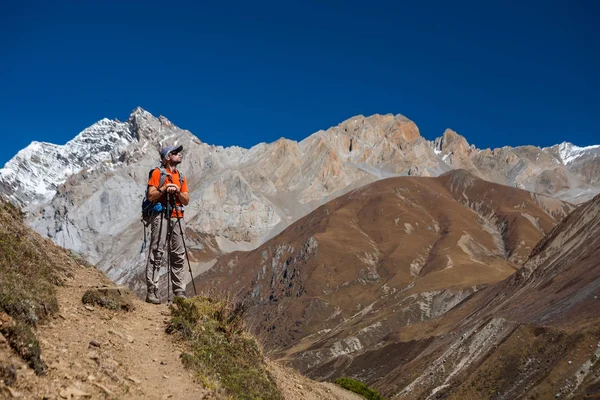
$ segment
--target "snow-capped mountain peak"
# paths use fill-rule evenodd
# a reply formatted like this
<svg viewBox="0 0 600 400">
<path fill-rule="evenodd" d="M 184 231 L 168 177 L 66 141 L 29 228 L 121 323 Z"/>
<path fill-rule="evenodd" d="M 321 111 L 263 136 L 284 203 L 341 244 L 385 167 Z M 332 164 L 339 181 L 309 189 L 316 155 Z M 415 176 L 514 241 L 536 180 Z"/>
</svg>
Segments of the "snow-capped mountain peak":
<svg viewBox="0 0 600 400">
<path fill-rule="evenodd" d="M 569 164 L 576 159 L 581 157 L 596 149 L 600 148 L 600 145 L 596 145 L 584 147 L 580 147 L 568 142 L 564 142 L 559 145 L 559 154 L 561 159 L 565 165 Z"/>
<path fill-rule="evenodd" d="M 88 127 L 64 145 L 35 141 L 20 151 L 0 169 L 0 182 L 9 190 L 7 197 L 12 201 L 22 205 L 46 202 L 54 196 L 57 186 L 65 182 L 68 177 L 86 168 L 90 169 L 102 162 L 117 159 L 120 151 L 131 143 L 134 139 L 130 129 L 129 124 L 105 118 Z"/>
</svg>

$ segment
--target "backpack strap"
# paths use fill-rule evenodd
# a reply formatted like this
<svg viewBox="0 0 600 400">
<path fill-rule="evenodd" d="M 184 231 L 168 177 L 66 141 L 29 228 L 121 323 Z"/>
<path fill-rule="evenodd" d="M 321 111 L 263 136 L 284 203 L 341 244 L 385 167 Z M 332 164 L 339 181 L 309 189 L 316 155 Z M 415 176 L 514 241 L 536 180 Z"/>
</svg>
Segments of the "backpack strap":
<svg viewBox="0 0 600 400">
<path fill-rule="evenodd" d="M 160 169 L 160 173 L 159 188 L 163 186 L 166 180 L 167 176 L 167 172 L 165 168 L 161 166 Z"/>
<path fill-rule="evenodd" d="M 152 169 L 149 171 L 148 180 L 150 180 L 155 170 L 158 169 L 160 170 L 160 176 L 158 188 L 162 187 L 164 184 L 166 180 L 168 174 L 165 168 L 161 166 L 162 167 L 156 167 Z"/>
</svg>

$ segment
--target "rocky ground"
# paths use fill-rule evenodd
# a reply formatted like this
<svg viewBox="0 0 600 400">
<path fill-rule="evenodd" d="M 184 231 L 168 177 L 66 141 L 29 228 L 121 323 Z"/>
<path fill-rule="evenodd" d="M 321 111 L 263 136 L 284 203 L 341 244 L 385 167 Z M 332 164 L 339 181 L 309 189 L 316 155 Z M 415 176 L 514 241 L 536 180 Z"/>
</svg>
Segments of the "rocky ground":
<svg viewBox="0 0 600 400">
<path fill-rule="evenodd" d="M 165 327 L 169 319 L 170 311 L 167 305 L 153 306 L 133 298 L 134 310 L 130 312 L 108 310 L 101 307 L 83 304 L 81 300 L 87 289 L 113 284 L 94 268 L 78 268 L 57 292 L 61 312 L 48 322 L 38 327 L 36 333 L 41 345 L 43 359 L 48 366 L 46 376 L 36 376 L 28 366 L 12 352 L 4 337 L 0 334 L 0 359 L 4 360 L 4 365 L 13 365 L 15 369 L 7 372 L 4 381 L 10 380 L 16 376 L 16 380 L 8 386 L 0 382 L 0 397 L 50 399 L 97 398 L 162 399 L 190 399 L 213 398 L 211 392 L 203 387 L 183 366 L 179 358 L 182 349 L 165 332 Z M 333 385 L 314 382 L 291 370 L 270 362 L 269 367 L 286 399 L 355 399 L 359 397 Z M 3 323 L 9 323 L 9 317 L 4 314 Z"/>
</svg>

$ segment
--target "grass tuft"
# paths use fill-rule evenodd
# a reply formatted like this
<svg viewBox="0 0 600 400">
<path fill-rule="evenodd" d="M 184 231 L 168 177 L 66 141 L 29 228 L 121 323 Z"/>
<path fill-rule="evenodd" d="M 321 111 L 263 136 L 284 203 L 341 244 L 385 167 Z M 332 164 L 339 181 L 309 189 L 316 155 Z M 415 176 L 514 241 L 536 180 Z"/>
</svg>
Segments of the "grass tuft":
<svg viewBox="0 0 600 400">
<path fill-rule="evenodd" d="M 82 303 L 92 305 L 97 305 L 112 310 L 133 311 L 134 307 L 132 302 L 124 296 L 117 290 L 103 289 L 91 289 L 86 291 L 82 297 Z"/>
<path fill-rule="evenodd" d="M 266 368 L 263 355 L 256 341 L 244 330 L 243 319 L 244 308 L 240 305 L 234 305 L 226 301 L 219 301 L 206 297 L 198 297 L 188 300 L 175 297 L 175 304 L 171 306 L 172 316 L 171 321 L 167 328 L 168 333 L 177 335 L 189 345 L 189 353 L 182 353 L 182 362 L 186 367 L 196 371 L 200 380 L 208 387 L 220 391 L 225 395 L 238 399 L 284 399 Z"/>
<path fill-rule="evenodd" d="M 12 326 L 3 326 L 0 331 L 6 338 L 13 349 L 21 358 L 27 362 L 30 367 L 34 370 L 36 374 L 41 375 L 45 374 L 46 370 L 46 366 L 41 357 L 41 349 L 38 341 L 30 326 L 23 322 L 17 321 Z"/>
</svg>

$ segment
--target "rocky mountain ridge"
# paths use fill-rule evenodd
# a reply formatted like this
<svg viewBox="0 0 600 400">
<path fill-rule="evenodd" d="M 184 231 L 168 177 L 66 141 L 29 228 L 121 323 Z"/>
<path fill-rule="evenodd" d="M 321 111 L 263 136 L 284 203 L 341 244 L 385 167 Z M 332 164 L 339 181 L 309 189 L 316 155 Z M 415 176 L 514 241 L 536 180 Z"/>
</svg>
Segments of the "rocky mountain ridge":
<svg viewBox="0 0 600 400">
<path fill-rule="evenodd" d="M 58 186 L 65 182 L 67 178 L 85 169 L 92 169 L 102 163 L 118 165 L 122 150 L 133 142 L 134 138 L 127 123 L 109 120 L 105 118 L 87 128 L 63 146 L 35 141 L 15 155 L 0 171 L 0 178 L 3 183 L 4 194 L 14 203 L 21 205 L 49 202 L 56 193 Z"/>
<path fill-rule="evenodd" d="M 142 230 L 138 215 L 148 171 L 157 165 L 159 148 L 167 144 L 183 144 L 185 156 L 181 169 L 188 179 L 191 190 L 191 202 L 186 215 L 195 272 L 208 268 L 217 256 L 236 250 L 255 248 L 287 227 L 294 221 L 335 197 L 374 181 L 391 176 L 437 176 L 452 169 L 463 168 L 480 178 L 577 201 L 584 199 L 599 191 L 600 148 L 594 147 L 579 149 L 567 144 L 541 149 L 530 146 L 478 151 L 461 136 L 448 129 L 442 137 L 431 142 L 421 137 L 417 126 L 404 116 L 391 114 L 353 117 L 328 130 L 316 132 L 300 142 L 282 139 L 269 144 L 262 143 L 250 148 L 212 146 L 202 142 L 188 131 L 180 129 L 164 117 L 155 117 L 138 107 L 125 122 L 103 120 L 84 131 L 65 146 L 34 143 L 10 160 L 0 172 L 0 193 L 29 210 L 29 223 L 39 232 L 61 245 L 81 253 L 119 282 L 133 282 L 144 258 L 144 252 L 140 253 Z"/>
</svg>

